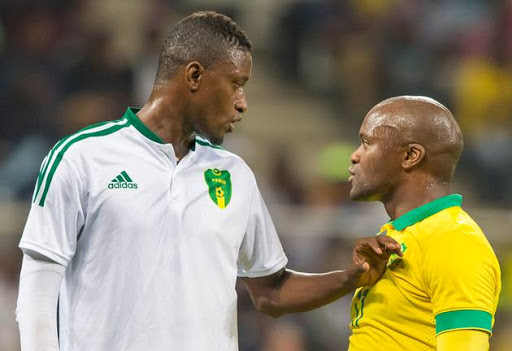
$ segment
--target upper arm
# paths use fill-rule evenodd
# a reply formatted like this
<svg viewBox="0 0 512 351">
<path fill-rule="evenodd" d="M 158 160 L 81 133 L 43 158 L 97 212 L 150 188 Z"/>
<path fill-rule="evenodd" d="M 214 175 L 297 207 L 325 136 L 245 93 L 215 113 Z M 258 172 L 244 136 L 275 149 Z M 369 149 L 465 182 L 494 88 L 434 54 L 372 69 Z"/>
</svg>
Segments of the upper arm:
<svg viewBox="0 0 512 351">
<path fill-rule="evenodd" d="M 437 351 L 485 351 L 489 350 L 489 334 L 485 332 L 477 330 L 456 330 L 443 333 L 437 336 L 436 340 L 437 342 Z"/>
<path fill-rule="evenodd" d="M 49 156 L 43 162 L 37 181 L 31 208 L 20 243 L 20 248 L 33 251 L 43 255 L 60 264 L 66 266 L 75 253 L 78 234 L 84 223 L 85 217 L 82 179 L 74 164 L 65 157 L 59 157 L 59 152 L 50 152 Z"/>
<path fill-rule="evenodd" d="M 287 269 L 283 268 L 277 272 L 267 276 L 251 278 L 247 277 L 243 277 L 241 278 L 247 287 L 251 296 L 254 299 L 259 296 L 263 296 L 268 294 L 272 291 L 279 288 L 287 278 L 288 274 Z"/>
<path fill-rule="evenodd" d="M 238 268 L 238 276 L 242 277 L 253 278 L 265 277 L 263 280 L 267 279 L 272 280 L 271 276 L 284 268 L 287 263 L 287 259 L 267 208 L 255 182 L 254 182 L 250 191 L 250 202 L 248 208 L 247 226 L 243 240 L 240 246 L 237 264 Z"/>
<path fill-rule="evenodd" d="M 483 331 L 489 335 L 492 335 L 492 328 L 500 290 L 500 274 L 497 260 L 489 244 L 481 237 L 477 236 L 470 232 L 459 231 L 446 233 L 435 239 L 425 253 L 424 269 L 425 275 L 425 283 L 432 302 L 433 313 L 436 323 L 436 336 L 454 330 L 472 330 Z"/>
<path fill-rule="evenodd" d="M 279 299 L 276 294 L 291 274 L 284 268 L 277 272 L 267 276 L 253 278 L 245 277 L 241 278 L 248 290 L 253 303 L 258 310 L 271 316 L 277 317 L 281 313 L 276 313 L 275 304 Z"/>
</svg>

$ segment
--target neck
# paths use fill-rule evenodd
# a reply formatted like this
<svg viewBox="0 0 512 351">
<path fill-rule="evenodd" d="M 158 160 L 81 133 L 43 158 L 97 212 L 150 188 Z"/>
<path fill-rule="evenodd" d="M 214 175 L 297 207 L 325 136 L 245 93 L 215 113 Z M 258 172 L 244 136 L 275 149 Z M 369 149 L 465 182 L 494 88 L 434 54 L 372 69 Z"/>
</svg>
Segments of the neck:
<svg viewBox="0 0 512 351">
<path fill-rule="evenodd" d="M 193 145 L 195 137 L 193 128 L 186 123 L 185 114 L 181 112 L 179 104 L 174 104 L 166 97 L 174 95 L 168 91 L 164 94 L 157 94 L 153 92 L 150 98 L 137 114 L 138 118 L 154 133 L 160 137 L 164 142 L 172 144 L 178 161 L 185 156 Z"/>
<path fill-rule="evenodd" d="M 452 191 L 450 182 L 442 182 L 429 177 L 421 181 L 416 180 L 397 189 L 388 200 L 382 201 L 389 216 L 393 220 L 414 209 L 441 197 L 449 195 Z"/>
</svg>

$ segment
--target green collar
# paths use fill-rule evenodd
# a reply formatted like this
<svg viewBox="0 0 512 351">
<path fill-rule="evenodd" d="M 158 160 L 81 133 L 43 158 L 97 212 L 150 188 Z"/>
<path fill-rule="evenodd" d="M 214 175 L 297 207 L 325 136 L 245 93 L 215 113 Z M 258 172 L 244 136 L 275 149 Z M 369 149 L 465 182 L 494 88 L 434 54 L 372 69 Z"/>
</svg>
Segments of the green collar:
<svg viewBox="0 0 512 351">
<path fill-rule="evenodd" d="M 160 144 L 164 144 L 163 140 L 159 136 L 154 133 L 147 127 L 144 124 L 136 115 L 140 110 L 140 108 L 128 107 L 123 117 L 126 117 L 130 124 L 134 126 L 139 132 L 149 139 Z"/>
<path fill-rule="evenodd" d="M 223 149 L 221 146 L 210 142 L 210 141 L 201 135 L 199 134 L 197 134 L 195 140 L 197 144 L 204 146 L 206 146 L 217 149 Z"/>
<path fill-rule="evenodd" d="M 140 108 L 128 107 L 123 117 L 126 117 L 130 124 L 134 126 L 138 131 L 146 137 L 153 141 L 161 144 L 165 144 L 163 140 L 159 136 L 154 133 L 138 118 L 136 114 L 140 111 Z M 220 146 L 212 143 L 202 136 L 200 135 L 196 135 L 195 143 L 190 150 L 195 151 L 196 145 L 197 144 L 204 146 L 208 146 L 217 149 L 224 149 Z"/>
<path fill-rule="evenodd" d="M 433 201 L 416 208 L 406 213 L 393 221 L 390 222 L 396 230 L 400 231 L 416 223 L 425 219 L 430 216 L 447 208 L 457 206 L 461 206 L 463 199 L 461 195 L 457 194 L 452 194 L 437 199 Z"/>
</svg>

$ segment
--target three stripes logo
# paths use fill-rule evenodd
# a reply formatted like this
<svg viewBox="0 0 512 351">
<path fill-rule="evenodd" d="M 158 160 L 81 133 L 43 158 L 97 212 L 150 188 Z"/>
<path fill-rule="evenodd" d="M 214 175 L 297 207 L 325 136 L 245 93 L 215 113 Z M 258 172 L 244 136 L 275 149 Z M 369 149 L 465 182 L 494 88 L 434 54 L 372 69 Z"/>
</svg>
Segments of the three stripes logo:
<svg viewBox="0 0 512 351">
<path fill-rule="evenodd" d="M 127 171 L 123 171 L 115 177 L 108 185 L 109 190 L 110 189 L 137 189 L 138 187 L 137 183 L 134 182 L 126 172 Z"/>
</svg>

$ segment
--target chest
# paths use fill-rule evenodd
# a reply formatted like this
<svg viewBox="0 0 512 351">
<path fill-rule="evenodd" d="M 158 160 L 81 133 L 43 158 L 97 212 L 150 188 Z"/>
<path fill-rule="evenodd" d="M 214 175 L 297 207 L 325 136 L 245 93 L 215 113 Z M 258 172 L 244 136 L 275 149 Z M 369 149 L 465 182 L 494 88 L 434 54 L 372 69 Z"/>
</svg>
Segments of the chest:
<svg viewBox="0 0 512 351">
<path fill-rule="evenodd" d="M 365 318 L 378 323 L 379 319 L 384 323 L 394 320 L 401 323 L 405 320 L 426 325 L 430 324 L 432 312 L 431 301 L 426 290 L 421 274 L 421 251 L 415 240 L 407 235 L 396 234 L 391 236 L 402 245 L 403 257 L 392 256 L 389 261 L 387 269 L 381 279 L 373 286 L 360 288 L 354 296 L 352 306 L 352 326 L 357 327 L 364 322 Z"/>
<path fill-rule="evenodd" d="M 88 170 L 86 196 L 87 207 L 85 227 L 94 231 L 106 231 L 118 233 L 111 238 L 122 246 L 125 242 L 138 242 L 173 245 L 182 244 L 221 245 L 225 243 L 236 248 L 243 238 L 248 216 L 247 179 L 242 176 L 236 164 L 219 160 L 183 159 L 177 166 L 165 153 L 139 152 L 120 157 L 96 158 Z"/>
</svg>

